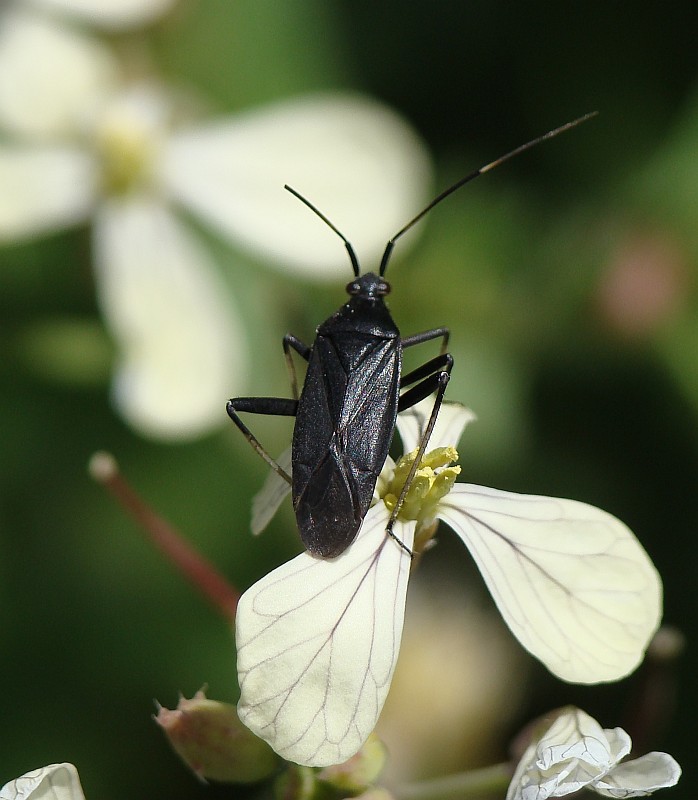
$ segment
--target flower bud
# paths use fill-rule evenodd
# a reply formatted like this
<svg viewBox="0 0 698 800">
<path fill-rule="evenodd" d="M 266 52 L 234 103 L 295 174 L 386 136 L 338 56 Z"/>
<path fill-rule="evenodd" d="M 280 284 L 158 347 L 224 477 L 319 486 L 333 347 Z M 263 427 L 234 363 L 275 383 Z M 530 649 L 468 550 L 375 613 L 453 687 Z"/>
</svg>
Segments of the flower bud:
<svg viewBox="0 0 698 800">
<path fill-rule="evenodd" d="M 278 759 L 266 743 L 252 734 L 240 721 L 235 706 L 207 699 L 202 689 L 190 699 L 180 697 L 176 711 L 159 706 L 155 720 L 163 729 L 175 751 L 199 778 L 223 782 L 240 783 L 252 783 L 270 776 L 278 767 Z"/>
<path fill-rule="evenodd" d="M 278 800 L 317 800 L 319 787 L 316 778 L 316 770 L 310 767 L 289 763 L 283 773 L 277 778 L 274 788 L 274 797 Z"/>
<path fill-rule="evenodd" d="M 316 775 L 317 779 L 331 785 L 335 788 L 353 795 L 357 794 L 369 788 L 379 776 L 385 766 L 386 758 L 386 747 L 376 735 L 372 734 L 356 755 L 340 764 L 324 768 Z"/>
<path fill-rule="evenodd" d="M 387 790 L 381 787 L 372 787 L 354 798 L 354 800 L 394 800 L 394 796 Z"/>
</svg>

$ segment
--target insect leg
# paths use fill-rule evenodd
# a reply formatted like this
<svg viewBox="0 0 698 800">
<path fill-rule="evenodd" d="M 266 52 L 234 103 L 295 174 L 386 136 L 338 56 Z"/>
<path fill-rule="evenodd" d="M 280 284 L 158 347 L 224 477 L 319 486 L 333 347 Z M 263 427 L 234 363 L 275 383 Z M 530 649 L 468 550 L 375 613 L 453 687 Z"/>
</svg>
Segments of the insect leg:
<svg viewBox="0 0 698 800">
<path fill-rule="evenodd" d="M 450 331 L 447 327 L 442 327 L 415 334 L 405 337 L 401 340 L 402 347 L 405 348 L 438 338 L 442 338 L 442 343 L 440 351 L 441 356 L 447 352 L 450 335 Z"/>
<path fill-rule="evenodd" d="M 403 411 L 411 407 L 438 389 L 433 378 L 443 371 L 450 374 L 453 364 L 453 358 L 448 352 L 435 357 L 409 373 L 401 377 L 400 387 L 404 388 L 414 384 L 418 384 L 400 397 L 398 411 Z"/>
<path fill-rule="evenodd" d="M 297 400 L 291 399 L 268 397 L 241 397 L 229 400 L 226 406 L 227 413 L 243 434 L 253 448 L 279 476 L 291 484 L 291 477 L 268 453 L 240 418 L 237 412 L 246 412 L 259 414 L 285 416 L 295 416 L 298 404 Z"/>
<path fill-rule="evenodd" d="M 445 391 L 449 381 L 453 360 L 450 354 L 445 354 L 446 361 L 444 370 L 432 374 L 412 389 L 402 396 L 399 409 L 403 410 L 412 406 L 436 390 L 436 396 L 429 419 L 423 432 L 416 456 L 386 526 L 386 533 L 396 540 L 401 547 L 413 557 L 413 552 L 402 543 L 395 535 L 392 530 L 425 452 L 436 422 Z M 437 357 L 433 361 L 437 361 L 443 357 Z"/>
<path fill-rule="evenodd" d="M 453 365 L 453 357 L 448 353 L 442 353 L 401 378 L 401 388 L 415 384 L 399 398 L 398 412 L 408 409 L 436 391 L 436 398 L 428 421 L 424 429 L 417 453 L 397 501 L 392 511 L 386 527 L 386 533 L 396 540 L 412 557 L 413 553 L 394 535 L 392 529 L 423 457 L 436 421 Z M 410 344 L 416 344 L 440 336 L 448 341 L 448 329 L 440 329 L 409 337 Z"/>
<path fill-rule="evenodd" d="M 291 356 L 291 349 L 295 350 L 306 362 L 310 359 L 311 348 L 304 343 L 292 334 L 284 335 L 282 344 L 289 374 L 293 398 L 298 401 L 298 385 L 295 365 Z"/>
</svg>

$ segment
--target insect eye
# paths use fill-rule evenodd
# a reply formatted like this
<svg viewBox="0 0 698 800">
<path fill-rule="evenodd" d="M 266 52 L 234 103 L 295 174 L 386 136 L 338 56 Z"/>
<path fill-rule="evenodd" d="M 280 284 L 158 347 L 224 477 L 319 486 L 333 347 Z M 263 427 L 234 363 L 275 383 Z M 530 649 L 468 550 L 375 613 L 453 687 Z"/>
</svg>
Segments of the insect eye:
<svg viewBox="0 0 698 800">
<path fill-rule="evenodd" d="M 376 293 L 381 296 L 389 294 L 391 290 L 390 284 L 386 281 L 381 281 L 377 286 Z"/>
<path fill-rule="evenodd" d="M 361 287 L 358 281 L 353 281 L 346 285 L 346 290 L 349 295 L 358 295 L 361 291 Z"/>
</svg>

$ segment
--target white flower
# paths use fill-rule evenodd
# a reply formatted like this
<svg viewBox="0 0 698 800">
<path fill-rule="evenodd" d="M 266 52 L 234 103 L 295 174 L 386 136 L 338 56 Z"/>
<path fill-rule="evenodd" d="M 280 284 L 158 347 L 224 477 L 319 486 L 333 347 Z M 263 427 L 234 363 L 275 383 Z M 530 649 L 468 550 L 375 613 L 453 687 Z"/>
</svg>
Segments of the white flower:
<svg viewBox="0 0 698 800">
<path fill-rule="evenodd" d="M 174 0 L 26 0 L 36 7 L 43 8 L 51 12 L 56 11 L 107 30 L 121 30 L 145 24 L 159 17 L 173 5 Z"/>
<path fill-rule="evenodd" d="M 578 708 L 566 707 L 540 737 L 531 742 L 518 765 L 507 794 L 507 800 L 539 800 L 567 795 L 586 787 L 606 797 L 623 798 L 647 796 L 658 789 L 676 785 L 682 771 L 676 761 L 666 753 L 652 752 L 639 758 L 621 762 L 631 750 L 631 739 L 622 728 L 602 729 L 598 722 Z"/>
<path fill-rule="evenodd" d="M 0 800 L 85 800 L 76 768 L 70 762 L 51 765 L 31 771 L 8 783 L 0 789 Z"/>
<path fill-rule="evenodd" d="M 469 548 L 505 621 L 520 643 L 561 679 L 585 684 L 616 680 L 630 673 L 639 663 L 661 617 L 661 583 L 656 570 L 631 531 L 616 518 L 592 506 L 570 500 L 522 495 L 454 482 L 461 468 L 449 466 L 458 456 L 453 446 L 474 414 L 461 406 L 444 402 L 426 454 L 393 531 L 408 548 L 421 549 L 434 533 L 434 520 L 443 519 Z M 242 721 L 286 759 L 309 765 L 327 765 L 349 759 L 372 731 L 387 694 L 399 651 L 410 562 L 405 550 L 384 532 L 390 512 L 414 457 L 414 452 L 395 463 L 389 458 L 376 486 L 376 502 L 369 511 L 356 540 L 339 558 L 324 560 L 304 553 L 262 578 L 242 596 L 237 610 L 236 633 L 241 694 L 238 710 Z M 273 472 L 257 500 L 253 512 L 253 531 L 262 528 L 289 489 Z M 414 450 L 431 411 L 431 399 L 398 416 L 398 428 L 406 451 Z M 279 463 L 288 468 L 291 455 L 285 454 Z"/>
<path fill-rule="evenodd" d="M 0 11 L 0 152 L 0 244 L 91 221 L 98 300 L 120 351 L 113 391 L 118 409 L 135 428 L 154 437 L 179 438 L 197 435 L 226 420 L 220 400 L 243 391 L 247 368 L 245 338 L 231 293 L 210 250 L 177 211 L 187 210 L 221 235 L 290 271 L 339 281 L 351 275 L 338 238 L 282 188 L 290 182 L 341 224 L 364 259 L 376 259 L 388 239 L 422 203 L 430 169 L 421 141 L 401 119 L 378 103 L 354 95 L 317 95 L 277 103 L 258 110 L 195 125 L 175 121 L 179 113 L 173 93 L 154 79 L 128 83 L 114 55 L 101 41 L 30 8 L 29 0 L 19 0 Z M 101 7 L 97 0 L 41 0 L 41 4 L 74 12 Z M 121 7 L 115 0 L 103 6 L 105 12 Z M 122 10 L 147 7 L 130 0 Z"/>
</svg>

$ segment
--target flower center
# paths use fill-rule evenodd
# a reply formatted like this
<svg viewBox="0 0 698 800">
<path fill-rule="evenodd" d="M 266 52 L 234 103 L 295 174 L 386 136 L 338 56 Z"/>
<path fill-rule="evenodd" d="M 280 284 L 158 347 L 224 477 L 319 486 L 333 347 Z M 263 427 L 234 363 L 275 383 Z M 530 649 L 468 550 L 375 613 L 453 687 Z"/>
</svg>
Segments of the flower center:
<svg viewBox="0 0 698 800">
<path fill-rule="evenodd" d="M 137 97 L 126 96 L 107 108 L 99 122 L 96 132 L 96 148 L 102 171 L 102 183 L 105 193 L 121 195 L 145 185 L 152 179 L 156 156 L 163 136 L 162 119 L 162 106 L 152 97 L 145 97 L 144 93 Z"/>
<path fill-rule="evenodd" d="M 438 447 L 424 455 L 411 483 L 398 515 L 401 520 L 415 520 L 420 525 L 431 523 L 435 519 L 438 502 L 450 492 L 461 470 L 460 466 L 451 466 L 458 458 L 458 453 L 455 447 Z M 393 474 L 380 494 L 381 498 L 388 509 L 392 511 L 396 504 L 419 450 L 415 450 L 402 456 L 397 462 Z"/>
</svg>

